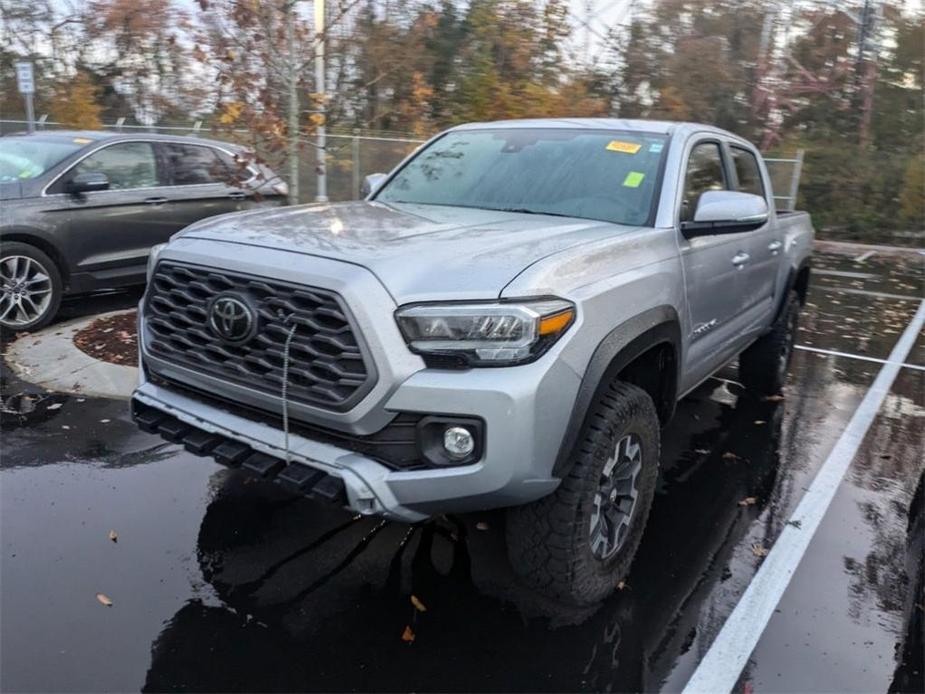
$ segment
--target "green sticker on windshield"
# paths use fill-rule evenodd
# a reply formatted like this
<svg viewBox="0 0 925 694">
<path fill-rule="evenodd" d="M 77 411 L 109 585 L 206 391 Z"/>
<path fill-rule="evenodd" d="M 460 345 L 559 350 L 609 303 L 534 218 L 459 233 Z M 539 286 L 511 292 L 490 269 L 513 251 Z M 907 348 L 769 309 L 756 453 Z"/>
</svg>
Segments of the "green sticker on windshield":
<svg viewBox="0 0 925 694">
<path fill-rule="evenodd" d="M 623 182 L 623 187 L 638 188 L 645 178 L 645 174 L 641 172 L 632 171 L 628 173 Z"/>
</svg>

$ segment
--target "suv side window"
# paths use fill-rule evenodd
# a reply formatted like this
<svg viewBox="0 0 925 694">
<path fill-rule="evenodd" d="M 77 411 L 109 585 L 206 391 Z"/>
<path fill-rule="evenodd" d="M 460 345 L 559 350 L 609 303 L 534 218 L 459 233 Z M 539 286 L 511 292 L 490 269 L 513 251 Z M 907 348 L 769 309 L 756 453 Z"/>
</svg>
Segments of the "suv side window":
<svg viewBox="0 0 925 694">
<path fill-rule="evenodd" d="M 172 175 L 172 183 L 177 186 L 227 182 L 230 177 L 230 173 L 216 151 L 212 148 L 203 146 L 170 143 L 164 145 L 164 151 L 167 162 Z"/>
<path fill-rule="evenodd" d="M 738 182 L 737 191 L 751 193 L 765 198 L 765 194 L 757 159 L 751 151 L 732 145 L 730 148 Z"/>
<path fill-rule="evenodd" d="M 144 142 L 125 142 L 107 146 L 84 159 L 72 170 L 70 177 L 80 173 L 97 172 L 105 174 L 109 180 L 111 190 L 120 190 L 160 186 L 155 155 L 152 144 Z"/>
<path fill-rule="evenodd" d="M 680 222 L 692 220 L 701 194 L 709 190 L 727 190 L 727 183 L 719 144 L 715 142 L 704 142 L 693 146 L 689 156 L 685 178 L 684 190 L 680 213 Z"/>
</svg>

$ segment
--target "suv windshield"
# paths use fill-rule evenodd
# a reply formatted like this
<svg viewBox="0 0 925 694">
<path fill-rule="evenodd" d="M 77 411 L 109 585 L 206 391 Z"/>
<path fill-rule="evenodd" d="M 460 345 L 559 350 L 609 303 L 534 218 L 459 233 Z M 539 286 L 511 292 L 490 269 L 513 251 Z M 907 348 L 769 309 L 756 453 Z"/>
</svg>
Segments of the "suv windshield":
<svg viewBox="0 0 925 694">
<path fill-rule="evenodd" d="M 482 129 L 448 133 L 423 150 L 374 196 L 380 202 L 445 205 L 577 217 L 639 226 L 648 222 L 658 181 L 661 161 L 665 153 L 667 136 L 658 134 L 577 129 Z"/>
<path fill-rule="evenodd" d="M 15 136 L 0 138 L 0 184 L 36 178 L 75 152 L 86 146 L 89 141 L 79 138 L 81 143 L 61 138 L 22 137 Z"/>
</svg>

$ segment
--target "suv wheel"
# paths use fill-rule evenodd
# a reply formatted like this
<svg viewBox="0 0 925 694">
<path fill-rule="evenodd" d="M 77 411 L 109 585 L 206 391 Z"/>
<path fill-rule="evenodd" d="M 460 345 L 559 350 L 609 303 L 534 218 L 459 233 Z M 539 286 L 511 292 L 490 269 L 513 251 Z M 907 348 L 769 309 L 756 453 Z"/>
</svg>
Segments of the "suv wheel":
<svg viewBox="0 0 925 694">
<path fill-rule="evenodd" d="M 746 388 L 765 395 L 773 395 L 781 392 L 785 383 L 798 326 L 800 304 L 797 292 L 791 291 L 787 298 L 787 303 L 770 332 L 761 337 L 739 356 L 739 376 Z"/>
<path fill-rule="evenodd" d="M 62 296 L 62 280 L 56 265 L 45 253 L 30 245 L 17 242 L 4 242 L 0 251 L 0 329 L 7 331 L 29 331 L 43 327 L 49 323 L 57 312 Z"/>
<path fill-rule="evenodd" d="M 655 492 L 659 458 L 659 421 L 652 400 L 644 390 L 615 380 L 601 394 L 589 413 L 584 432 L 575 449 L 571 469 L 554 493 L 535 502 L 508 510 L 506 531 L 509 556 L 514 570 L 526 583 L 556 599 L 577 604 L 590 604 L 607 597 L 627 574 L 641 539 Z"/>
</svg>

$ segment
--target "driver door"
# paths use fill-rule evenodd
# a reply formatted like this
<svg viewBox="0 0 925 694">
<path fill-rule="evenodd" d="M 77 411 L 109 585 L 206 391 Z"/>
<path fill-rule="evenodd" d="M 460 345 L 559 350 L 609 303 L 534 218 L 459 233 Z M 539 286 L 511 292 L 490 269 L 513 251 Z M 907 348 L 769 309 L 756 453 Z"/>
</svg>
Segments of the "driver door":
<svg viewBox="0 0 925 694">
<path fill-rule="evenodd" d="M 87 273 L 91 278 L 91 284 L 109 287 L 144 282 L 145 267 L 150 247 L 165 241 L 178 229 L 164 205 L 162 172 L 152 142 L 132 141 L 115 143 L 96 150 L 77 164 L 57 182 L 64 187 L 74 175 L 89 172 L 105 173 L 109 181 L 109 189 L 68 196 L 69 204 L 68 240 L 69 254 L 75 264 L 72 268 L 73 273 Z"/>
<path fill-rule="evenodd" d="M 688 152 L 678 220 L 678 232 L 688 309 L 686 367 L 685 391 L 697 384 L 735 355 L 744 340 L 740 295 L 745 266 L 748 260 L 747 246 L 750 238 L 748 232 L 707 235 L 687 239 L 680 232 L 680 222 L 692 220 L 701 194 L 710 190 L 730 190 L 732 179 L 720 140 L 709 139 L 696 142 Z"/>
</svg>

